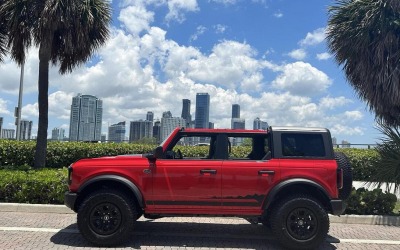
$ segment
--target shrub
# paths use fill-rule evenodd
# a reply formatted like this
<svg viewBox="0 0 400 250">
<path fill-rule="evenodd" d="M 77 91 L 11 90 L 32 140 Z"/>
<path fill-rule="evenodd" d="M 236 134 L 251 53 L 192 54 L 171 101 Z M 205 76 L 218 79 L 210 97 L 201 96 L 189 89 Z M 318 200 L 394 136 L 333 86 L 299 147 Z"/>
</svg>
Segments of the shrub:
<svg viewBox="0 0 400 250">
<path fill-rule="evenodd" d="M 47 169 L 23 171 L 17 170 L 0 170 L 0 201 L 5 202 L 27 203 L 48 204 L 63 204 L 64 200 L 64 194 L 68 189 L 66 180 L 67 176 L 67 168 L 62 169 Z"/>
<path fill-rule="evenodd" d="M 347 201 L 347 208 L 345 212 L 347 214 L 372 215 L 390 215 L 395 207 L 397 200 L 396 195 L 389 193 L 383 193 L 381 189 L 376 189 L 369 191 L 364 188 L 360 188 L 356 190 L 353 188 L 350 196 Z"/>
</svg>

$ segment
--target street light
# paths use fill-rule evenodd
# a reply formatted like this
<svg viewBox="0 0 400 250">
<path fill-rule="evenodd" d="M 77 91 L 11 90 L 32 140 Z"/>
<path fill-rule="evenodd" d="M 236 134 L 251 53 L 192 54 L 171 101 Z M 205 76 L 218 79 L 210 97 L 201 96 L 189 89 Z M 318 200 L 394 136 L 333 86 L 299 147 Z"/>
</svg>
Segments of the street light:
<svg viewBox="0 0 400 250">
<path fill-rule="evenodd" d="M 20 82 L 19 90 L 18 107 L 17 106 L 15 111 L 16 115 L 16 139 L 17 141 L 20 140 L 21 121 L 21 114 L 22 104 L 23 86 L 24 68 L 24 61 L 21 65 Z"/>
</svg>

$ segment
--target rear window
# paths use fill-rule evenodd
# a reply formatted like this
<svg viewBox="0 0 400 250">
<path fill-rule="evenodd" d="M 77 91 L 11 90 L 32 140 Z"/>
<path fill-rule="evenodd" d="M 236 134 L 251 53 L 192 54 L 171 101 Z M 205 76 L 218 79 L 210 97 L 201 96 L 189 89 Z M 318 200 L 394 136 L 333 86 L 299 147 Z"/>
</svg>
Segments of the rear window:
<svg viewBox="0 0 400 250">
<path fill-rule="evenodd" d="M 281 135 L 282 145 L 282 152 L 283 156 L 292 157 L 325 157 L 325 149 L 323 141 L 323 138 L 321 134 L 299 134 L 285 133 Z"/>
</svg>

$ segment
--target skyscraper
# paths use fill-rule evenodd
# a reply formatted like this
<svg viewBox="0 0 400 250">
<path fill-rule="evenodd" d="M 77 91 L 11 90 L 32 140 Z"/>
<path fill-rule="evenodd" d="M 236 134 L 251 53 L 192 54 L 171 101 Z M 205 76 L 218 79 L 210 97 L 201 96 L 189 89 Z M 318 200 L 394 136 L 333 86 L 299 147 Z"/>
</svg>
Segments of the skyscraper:
<svg viewBox="0 0 400 250">
<path fill-rule="evenodd" d="M 160 127 L 161 141 L 162 141 L 177 127 L 185 127 L 186 120 L 180 117 L 163 117 L 161 120 L 161 129 Z"/>
<path fill-rule="evenodd" d="M 31 139 L 32 121 L 21 120 L 20 123 L 20 137 L 19 135 L 20 140 L 29 140 Z"/>
<path fill-rule="evenodd" d="M 208 128 L 209 126 L 209 113 L 210 101 L 210 97 L 208 93 L 197 93 L 196 96 L 196 103 L 195 122 L 195 128 Z"/>
<path fill-rule="evenodd" d="M 139 140 L 143 138 L 152 138 L 153 136 L 153 123 L 150 121 L 144 120 L 146 121 L 140 120 L 136 121 L 131 121 L 130 123 L 130 127 L 129 142 L 133 142 Z"/>
<path fill-rule="evenodd" d="M 3 121 L 3 117 L 0 117 L 0 138 L 2 138 L 2 131 Z"/>
<path fill-rule="evenodd" d="M 6 139 L 15 139 L 15 130 L 13 129 L 2 129 L 1 136 L 1 138 Z"/>
<path fill-rule="evenodd" d="M 245 119 L 237 118 L 232 118 L 231 121 L 231 128 L 234 129 L 245 129 Z"/>
<path fill-rule="evenodd" d="M 51 139 L 56 141 L 60 141 L 64 140 L 65 136 L 65 130 L 62 128 L 54 128 L 52 131 L 52 135 Z"/>
<path fill-rule="evenodd" d="M 238 104 L 233 104 L 232 107 L 232 117 L 230 118 L 240 118 L 240 105 Z"/>
<path fill-rule="evenodd" d="M 70 124 L 69 137 L 70 141 L 101 141 L 102 110 L 103 111 L 102 105 L 102 101 L 96 97 L 91 95 L 85 95 L 79 94 L 75 97 L 73 97 L 71 107 Z"/>
<path fill-rule="evenodd" d="M 111 142 L 123 142 L 125 138 L 126 127 L 125 126 L 125 120 L 124 122 L 120 122 L 116 124 L 109 126 L 108 131 L 108 141 Z"/>
<path fill-rule="evenodd" d="M 154 122 L 153 131 L 153 136 L 156 140 L 156 143 L 160 143 L 161 141 L 161 122 L 157 120 L 157 121 Z"/>
<path fill-rule="evenodd" d="M 267 122 L 260 120 L 260 119 L 258 116 L 255 120 L 254 118 L 253 125 L 253 129 L 257 130 L 259 129 L 263 130 L 267 130 L 269 125 L 268 124 Z"/>
<path fill-rule="evenodd" d="M 148 111 L 146 116 L 146 120 L 149 121 L 153 122 L 154 118 L 154 113 L 150 111 Z"/>
<path fill-rule="evenodd" d="M 191 101 L 188 99 L 183 99 L 182 102 L 182 112 L 181 116 L 184 120 L 185 118 L 186 123 L 185 127 L 190 127 L 191 121 L 192 119 L 190 110 L 191 106 Z"/>
</svg>

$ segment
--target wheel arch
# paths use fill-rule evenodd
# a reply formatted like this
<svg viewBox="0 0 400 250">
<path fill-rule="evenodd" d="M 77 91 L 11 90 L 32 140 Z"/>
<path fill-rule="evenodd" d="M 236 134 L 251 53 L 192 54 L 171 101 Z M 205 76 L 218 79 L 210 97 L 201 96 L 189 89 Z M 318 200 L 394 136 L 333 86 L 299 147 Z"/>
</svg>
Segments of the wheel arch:
<svg viewBox="0 0 400 250">
<path fill-rule="evenodd" d="M 144 206 L 143 197 L 138 187 L 133 183 L 129 180 L 121 176 L 115 175 L 103 175 L 92 178 L 81 185 L 77 192 L 79 194 L 74 208 L 75 211 L 78 211 L 79 207 L 87 195 L 92 192 L 101 189 L 116 189 L 119 191 L 123 192 L 134 199 L 138 207 L 142 209 Z"/>
<path fill-rule="evenodd" d="M 307 194 L 313 197 L 318 200 L 327 211 L 331 211 L 331 207 L 330 202 L 331 198 L 324 188 L 319 184 L 314 181 L 308 179 L 298 178 L 287 180 L 278 184 L 270 191 L 265 200 L 263 206 L 264 211 L 266 211 L 272 207 L 275 203 L 283 198 L 297 193 L 302 194 Z"/>
</svg>

